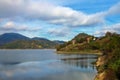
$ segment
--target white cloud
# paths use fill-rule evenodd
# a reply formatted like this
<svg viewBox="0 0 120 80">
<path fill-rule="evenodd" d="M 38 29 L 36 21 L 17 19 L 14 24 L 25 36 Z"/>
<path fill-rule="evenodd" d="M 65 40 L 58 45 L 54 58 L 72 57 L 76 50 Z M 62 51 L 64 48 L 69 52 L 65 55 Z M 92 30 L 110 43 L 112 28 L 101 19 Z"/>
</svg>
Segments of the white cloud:
<svg viewBox="0 0 120 80">
<path fill-rule="evenodd" d="M 62 26 L 78 27 L 79 26 L 89 26 L 93 25 L 93 26 L 98 24 L 102 24 L 106 22 L 105 21 L 106 16 L 107 16 L 120 13 L 119 7 L 120 5 L 120 3 L 117 4 L 110 8 L 108 11 L 100 12 L 88 15 L 89 14 L 82 13 L 84 12 L 74 10 L 68 7 L 66 7 L 55 5 L 49 2 L 45 1 L 44 2 L 36 0 L 35 1 L 33 0 L 0 0 L 0 18 L 13 18 L 20 17 L 27 20 L 27 19 L 38 20 L 42 20 L 52 24 L 58 24 Z M 24 25 L 24 27 L 21 28 L 21 30 L 26 30 Z M 9 25 L 13 25 L 13 26 L 15 25 L 11 24 Z"/>
<path fill-rule="evenodd" d="M 71 9 L 71 8 L 59 6 L 58 5 L 54 5 L 50 3 L 37 1 L 27 0 L 0 0 L 0 17 L 3 18 L 3 17 L 5 18 L 22 17 L 22 18 L 43 20 L 53 24 L 58 24 L 66 26 L 86 26 L 99 24 L 104 22 L 104 18 L 103 13 L 101 16 L 101 13 L 91 14 L 93 15 L 88 15 L 82 12 Z"/>
<path fill-rule="evenodd" d="M 120 14 L 120 2 L 110 8 L 107 12 L 107 16 L 108 15 Z"/>
<path fill-rule="evenodd" d="M 53 36 L 62 37 L 68 36 L 70 33 L 70 29 L 66 27 L 61 28 L 60 29 L 58 28 L 52 28 L 48 30 L 48 33 Z"/>
<path fill-rule="evenodd" d="M 37 31 L 41 30 L 41 28 L 39 27 L 32 28 L 27 26 L 28 25 L 22 24 L 17 24 L 14 22 L 10 21 L 8 22 L 7 22 L 0 27 L 0 31 L 7 32 L 13 32 L 18 31 L 16 32 L 22 31 L 26 31 L 31 32 L 34 31 L 32 32 Z"/>
<path fill-rule="evenodd" d="M 10 21 L 11 22 L 7 22 L 3 27 L 4 28 L 8 28 L 8 29 L 12 28 L 16 27 L 15 26 L 14 22 Z"/>
<path fill-rule="evenodd" d="M 118 24 L 114 24 L 109 26 L 105 26 L 100 30 L 95 32 L 96 37 L 97 36 L 101 36 L 105 35 L 106 32 L 113 32 L 120 33 L 120 23 L 116 23 Z"/>
</svg>

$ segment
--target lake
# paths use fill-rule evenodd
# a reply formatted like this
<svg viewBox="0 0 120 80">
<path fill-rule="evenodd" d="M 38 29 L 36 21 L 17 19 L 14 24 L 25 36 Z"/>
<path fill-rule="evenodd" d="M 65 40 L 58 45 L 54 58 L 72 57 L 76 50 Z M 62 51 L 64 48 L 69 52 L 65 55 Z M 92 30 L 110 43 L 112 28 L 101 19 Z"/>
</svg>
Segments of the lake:
<svg viewBox="0 0 120 80">
<path fill-rule="evenodd" d="M 96 70 L 94 66 L 91 63 L 95 61 L 97 56 L 98 55 L 84 54 L 85 55 L 76 54 L 72 55 L 68 54 L 56 54 L 56 51 L 53 49 L 37 49 L 15 50 L 8 50 L 2 49 L 4 50 L 0 50 L 0 80 L 93 80 L 95 76 L 96 72 Z"/>
</svg>

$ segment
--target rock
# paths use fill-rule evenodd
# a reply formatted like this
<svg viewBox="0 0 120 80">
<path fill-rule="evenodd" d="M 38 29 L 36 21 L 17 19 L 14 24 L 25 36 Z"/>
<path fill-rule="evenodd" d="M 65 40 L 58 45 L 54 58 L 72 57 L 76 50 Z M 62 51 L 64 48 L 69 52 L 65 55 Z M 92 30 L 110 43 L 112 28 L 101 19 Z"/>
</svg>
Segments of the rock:
<svg viewBox="0 0 120 80">
<path fill-rule="evenodd" d="M 108 69 L 102 72 L 97 74 L 94 80 L 118 80 L 116 77 L 115 73 L 112 69 Z"/>
</svg>

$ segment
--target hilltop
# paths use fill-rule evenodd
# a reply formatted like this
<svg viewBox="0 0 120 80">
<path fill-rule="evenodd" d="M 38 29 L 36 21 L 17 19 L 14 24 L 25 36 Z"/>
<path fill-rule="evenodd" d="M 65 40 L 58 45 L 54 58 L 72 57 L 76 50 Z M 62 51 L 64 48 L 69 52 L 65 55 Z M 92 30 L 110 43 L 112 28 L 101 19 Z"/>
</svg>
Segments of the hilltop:
<svg viewBox="0 0 120 80">
<path fill-rule="evenodd" d="M 31 39 L 27 37 L 17 33 L 7 33 L 0 35 L 0 45 L 4 45 L 4 44 L 18 40 L 27 40 Z"/>
</svg>

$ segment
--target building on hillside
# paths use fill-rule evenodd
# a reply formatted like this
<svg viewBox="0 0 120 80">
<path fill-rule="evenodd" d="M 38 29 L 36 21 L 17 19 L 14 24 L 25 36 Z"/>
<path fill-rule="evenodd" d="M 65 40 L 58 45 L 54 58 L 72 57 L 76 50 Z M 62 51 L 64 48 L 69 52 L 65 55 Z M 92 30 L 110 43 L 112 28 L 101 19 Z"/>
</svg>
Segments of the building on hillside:
<svg viewBox="0 0 120 80">
<path fill-rule="evenodd" d="M 87 44 L 88 42 L 89 44 L 92 39 L 92 37 L 87 37 L 86 40 L 87 38 Z"/>
<path fill-rule="evenodd" d="M 77 40 L 72 40 L 72 44 L 75 45 L 76 41 Z"/>
</svg>

